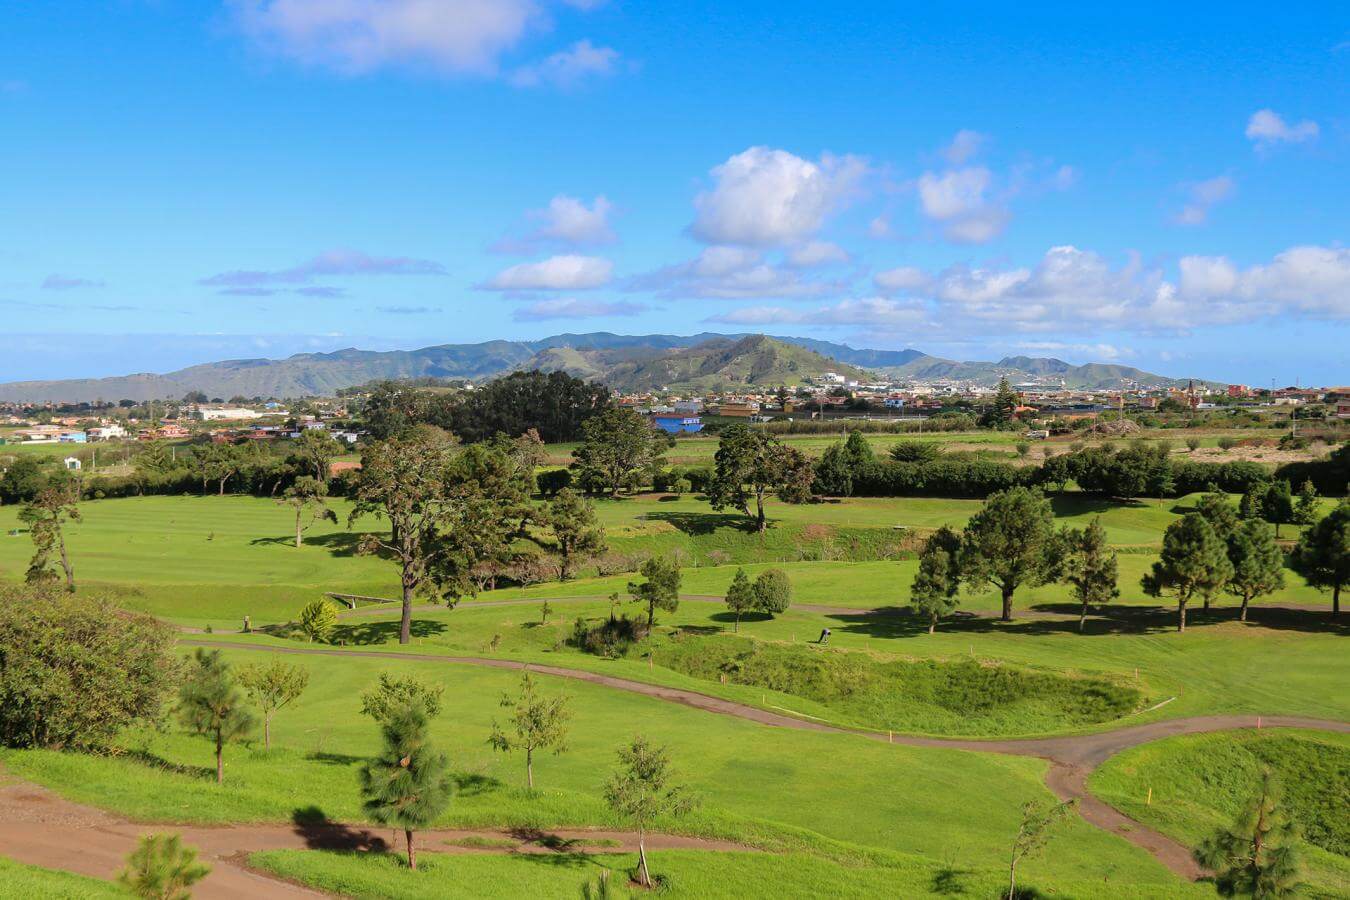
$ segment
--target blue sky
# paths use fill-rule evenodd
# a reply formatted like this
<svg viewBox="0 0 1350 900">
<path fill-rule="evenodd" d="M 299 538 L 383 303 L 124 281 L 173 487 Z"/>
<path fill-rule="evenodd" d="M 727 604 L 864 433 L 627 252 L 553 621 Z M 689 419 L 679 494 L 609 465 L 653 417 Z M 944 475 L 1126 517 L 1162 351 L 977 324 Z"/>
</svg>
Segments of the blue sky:
<svg viewBox="0 0 1350 900">
<path fill-rule="evenodd" d="M 1186 4 L 1113 6 L 970 4 L 689 2 L 645 5 L 621 0 L 55 0 L 0 9 L 0 380 L 164 371 L 194 362 L 348 347 L 387 349 L 579 331 L 772 331 L 977 360 L 1021 353 L 1130 364 L 1165 373 L 1260 383 L 1350 383 L 1350 10 L 1343 4 Z"/>
</svg>

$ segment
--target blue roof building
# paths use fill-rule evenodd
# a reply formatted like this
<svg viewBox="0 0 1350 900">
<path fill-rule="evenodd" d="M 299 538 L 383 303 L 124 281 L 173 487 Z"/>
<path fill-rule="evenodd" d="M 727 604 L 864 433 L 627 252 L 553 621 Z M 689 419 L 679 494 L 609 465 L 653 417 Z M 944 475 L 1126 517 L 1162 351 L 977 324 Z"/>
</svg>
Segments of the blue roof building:
<svg viewBox="0 0 1350 900">
<path fill-rule="evenodd" d="M 671 434 L 684 433 L 696 433 L 701 431 L 703 427 L 700 416 L 670 415 L 658 415 L 653 417 L 653 422 L 656 427 Z"/>
</svg>

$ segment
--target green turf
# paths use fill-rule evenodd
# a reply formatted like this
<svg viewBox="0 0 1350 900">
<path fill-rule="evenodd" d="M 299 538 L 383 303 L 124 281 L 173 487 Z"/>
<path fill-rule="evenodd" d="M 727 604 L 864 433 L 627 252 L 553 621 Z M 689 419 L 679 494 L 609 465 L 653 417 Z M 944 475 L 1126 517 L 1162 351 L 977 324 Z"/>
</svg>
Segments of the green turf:
<svg viewBox="0 0 1350 900">
<path fill-rule="evenodd" d="M 301 657 L 312 674 L 311 688 L 296 708 L 276 717 L 272 752 L 231 746 L 227 755 L 225 787 L 213 785 L 209 742 L 174 730 L 129 734 L 122 755 L 97 757 L 45 751 L 4 751 L 0 758 L 14 774 L 39 781 L 74 799 L 121 811 L 137 820 L 189 822 L 290 821 L 298 815 L 361 822 L 355 770 L 379 743 L 375 727 L 358 713 L 359 693 L 381 670 L 412 671 L 446 684 L 445 708 L 432 731 L 451 756 L 460 787 L 442 825 L 617 826 L 599 796 L 616 748 L 639 732 L 671 748 L 673 761 L 702 802 L 696 813 L 670 827 L 777 848 L 813 852 L 846 862 L 911 854 L 983 868 L 999 866 L 1025 800 L 1049 796 L 1042 782 L 1046 763 L 1033 759 L 888 745 L 853 736 L 773 728 L 584 683 L 541 678 L 545 691 L 566 689 L 575 710 L 567 754 L 536 760 L 537 794 L 524 791 L 521 759 L 495 754 L 486 742 L 501 693 L 518 685 L 516 673 L 455 665 Z M 1175 885 L 1175 879 L 1140 849 L 1076 820 L 1056 840 L 1057 852 L 1029 866 L 1030 878 L 1073 881 L 1107 877 L 1129 883 Z"/>
<path fill-rule="evenodd" d="M 1284 729 L 1184 736 L 1136 747 L 1109 760 L 1090 779 L 1093 792 L 1136 819 L 1193 846 L 1219 828 L 1232 823 L 1258 787 L 1261 767 L 1270 767 L 1282 781 L 1285 805 L 1304 833 L 1305 876 L 1314 895 L 1338 898 L 1350 893 L 1350 735 Z"/>
<path fill-rule="evenodd" d="M 132 896 L 115 884 L 62 871 L 27 865 L 0 855 L 0 892 L 3 896 L 28 900 L 97 900 L 101 898 L 126 898 Z"/>
</svg>

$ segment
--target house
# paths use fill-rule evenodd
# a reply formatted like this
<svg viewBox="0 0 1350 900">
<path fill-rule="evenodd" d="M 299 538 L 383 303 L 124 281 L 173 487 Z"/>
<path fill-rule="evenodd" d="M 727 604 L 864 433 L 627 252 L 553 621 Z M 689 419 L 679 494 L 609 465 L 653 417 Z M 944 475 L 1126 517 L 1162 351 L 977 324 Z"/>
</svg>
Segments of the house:
<svg viewBox="0 0 1350 900">
<path fill-rule="evenodd" d="M 1342 419 L 1350 419 L 1350 398 L 1337 400 L 1335 412 L 1335 417 Z"/>
<path fill-rule="evenodd" d="M 687 416 L 664 414 L 658 414 L 653 417 L 653 424 L 658 428 L 670 434 L 689 433 L 698 433 L 704 428 L 699 416 Z"/>
<path fill-rule="evenodd" d="M 127 433 L 125 429 L 119 424 L 110 424 L 87 429 L 85 433 L 89 441 L 102 441 L 125 438 Z"/>
<path fill-rule="evenodd" d="M 750 418 L 759 413 L 759 404 L 748 402 L 742 403 L 726 402 L 720 404 L 717 409 L 717 414 L 721 416 L 741 418 Z"/>
<path fill-rule="evenodd" d="M 67 457 L 64 461 L 64 465 L 67 470 L 78 471 L 82 468 L 82 463 L 77 457 Z"/>
<path fill-rule="evenodd" d="M 224 406 L 216 407 L 207 407 L 203 406 L 194 409 L 192 415 L 202 421 L 235 421 L 261 418 L 263 414 L 249 408 Z"/>
</svg>

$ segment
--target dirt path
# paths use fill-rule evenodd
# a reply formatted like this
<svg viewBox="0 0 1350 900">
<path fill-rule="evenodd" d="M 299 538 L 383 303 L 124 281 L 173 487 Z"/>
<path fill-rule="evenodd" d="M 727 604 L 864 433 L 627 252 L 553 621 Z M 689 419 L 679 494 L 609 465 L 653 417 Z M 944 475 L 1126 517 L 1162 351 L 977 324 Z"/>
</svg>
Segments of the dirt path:
<svg viewBox="0 0 1350 900">
<path fill-rule="evenodd" d="M 1077 798 L 1083 819 L 1145 849 L 1177 875 L 1193 880 L 1202 874 L 1186 847 L 1126 816 L 1093 796 L 1087 791 L 1087 777 L 1108 758 L 1128 748 L 1177 735 L 1260 727 L 1297 727 L 1350 733 L 1350 723 L 1301 717 L 1240 715 L 1195 717 L 1135 725 L 1099 733 L 1036 739 L 991 740 L 957 739 L 885 734 L 856 730 L 789 716 L 705 694 L 581 670 L 495 658 L 442 656 L 423 654 L 299 647 L 279 648 L 248 644 L 183 640 L 183 644 L 297 654 L 368 657 L 483 666 L 518 670 L 528 668 L 533 672 L 592 683 L 771 726 L 830 733 L 852 734 L 871 740 L 912 746 L 1037 757 L 1051 762 L 1046 778 L 1047 786 L 1061 799 Z"/>
<path fill-rule="evenodd" d="M 180 833 L 185 844 L 199 849 L 199 858 L 212 865 L 212 872 L 192 893 L 201 900 L 233 900 L 237 898 L 313 898 L 325 895 L 245 867 L 249 852 L 281 849 L 402 850 L 402 836 L 389 830 L 329 824 L 283 826 L 249 825 L 210 827 L 139 824 L 63 798 L 39 786 L 6 777 L 0 771 L 0 854 L 27 863 L 108 880 L 114 876 L 142 834 L 160 832 Z M 441 830 L 418 832 L 417 841 L 420 849 L 451 853 L 513 853 L 570 855 L 580 853 L 636 850 L 636 836 L 627 832 L 569 829 L 543 831 L 522 829 L 514 830 Z M 748 850 L 745 846 L 730 842 L 674 835 L 648 834 L 647 847 L 661 849 Z M 465 846 L 464 841 L 488 842 L 489 846 Z"/>
</svg>

